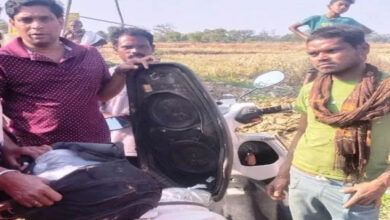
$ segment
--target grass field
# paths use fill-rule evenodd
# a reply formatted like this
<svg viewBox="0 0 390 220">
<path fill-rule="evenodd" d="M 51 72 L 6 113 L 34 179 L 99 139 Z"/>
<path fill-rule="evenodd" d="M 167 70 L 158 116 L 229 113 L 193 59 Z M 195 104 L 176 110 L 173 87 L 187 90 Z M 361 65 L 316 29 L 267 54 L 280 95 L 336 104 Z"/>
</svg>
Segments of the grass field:
<svg viewBox="0 0 390 220">
<path fill-rule="evenodd" d="M 188 66 L 202 77 L 238 84 L 247 84 L 256 76 L 260 73 L 272 70 L 279 70 L 287 73 L 287 83 L 293 85 L 299 85 L 302 81 L 302 75 L 309 66 L 303 43 L 246 43 L 234 44 L 212 43 L 156 43 L 156 51 L 163 61 L 172 61 L 181 63 Z M 379 66 L 384 71 L 390 72 L 390 44 L 372 44 L 369 58 L 369 62 Z M 106 47 L 101 50 L 107 59 L 114 62 L 119 62 L 118 58 L 114 54 L 111 47 Z"/>
<path fill-rule="evenodd" d="M 261 73 L 273 70 L 279 70 L 286 73 L 286 85 L 299 86 L 302 82 L 303 76 L 309 65 L 307 57 L 303 43 L 246 43 L 234 44 L 212 43 L 156 43 L 156 51 L 159 57 L 165 62 L 178 62 L 188 66 L 203 78 L 244 86 L 248 85 L 252 82 L 253 78 Z M 390 44 L 371 44 L 371 51 L 369 57 L 369 62 L 378 66 L 382 70 L 390 73 Z M 390 220 L 390 195 L 384 196 L 381 217 L 382 220 Z M 103 56 L 108 60 L 112 62 L 120 62 L 110 46 L 107 46 L 102 49 Z M 285 124 L 284 120 L 279 118 L 270 120 L 269 124 L 278 125 L 278 120 Z M 265 128 L 253 127 L 251 132 L 259 132 Z"/>
</svg>

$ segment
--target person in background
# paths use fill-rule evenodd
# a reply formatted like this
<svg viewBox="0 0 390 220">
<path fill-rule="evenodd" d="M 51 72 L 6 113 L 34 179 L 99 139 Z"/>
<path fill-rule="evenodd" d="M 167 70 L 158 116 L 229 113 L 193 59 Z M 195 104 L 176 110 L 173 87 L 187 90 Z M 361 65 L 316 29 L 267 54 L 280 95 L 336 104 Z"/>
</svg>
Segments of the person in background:
<svg viewBox="0 0 390 220">
<path fill-rule="evenodd" d="M 311 16 L 307 18 L 300 22 L 295 23 L 289 27 L 289 30 L 298 36 L 305 40 L 308 38 L 309 34 L 302 32 L 299 28 L 303 26 L 308 26 L 311 33 L 312 32 L 320 28 L 325 27 L 341 24 L 354 26 L 359 27 L 367 34 L 371 33 L 372 31 L 364 25 L 349 17 L 342 17 L 341 15 L 349 10 L 350 6 L 356 1 L 354 0 L 331 0 L 328 6 L 328 12 L 324 15 L 317 15 Z M 304 85 L 314 80 L 317 76 L 318 72 L 314 67 L 308 70 L 303 83 Z"/>
<path fill-rule="evenodd" d="M 329 220 L 333 219 L 344 220 L 374 220 L 379 218 L 379 208 L 382 196 L 390 185 L 390 171 L 387 161 L 390 150 L 390 137 L 387 133 L 390 129 L 390 79 L 389 74 L 379 71 L 375 66 L 365 63 L 369 52 L 369 45 L 365 40 L 364 33 L 361 29 L 351 26 L 344 26 L 338 25 L 319 29 L 313 32 L 306 42 L 306 50 L 312 64 L 321 73 L 315 81 L 302 87 L 296 101 L 295 108 L 301 115 L 299 130 L 290 147 L 287 159 L 281 167 L 277 176 L 266 188 L 269 196 L 276 200 L 283 199 L 285 195 L 284 191 L 289 182 L 289 203 L 293 218 L 298 220 L 311 219 Z"/>
<path fill-rule="evenodd" d="M 158 60 L 158 58 L 154 56 L 154 38 L 152 34 L 145 30 L 138 28 L 120 28 L 113 32 L 110 38 L 115 51 L 123 63 L 131 63 L 140 58 L 147 59 Z M 119 94 L 110 100 L 102 103 L 101 108 L 102 113 L 107 117 L 114 117 L 123 116 L 122 120 L 128 120 L 129 113 L 129 105 L 126 86 Z M 130 162 L 135 165 L 137 165 L 137 157 L 136 147 L 130 121 L 128 121 L 128 127 L 118 130 L 111 131 L 111 140 L 114 142 L 121 142 L 124 144 L 125 154 Z M 112 67 L 110 72 L 113 74 L 116 67 Z"/>
<path fill-rule="evenodd" d="M 74 42 L 75 43 L 83 45 L 89 45 L 95 47 L 100 47 L 106 44 L 107 42 L 105 39 L 94 32 L 83 29 L 83 25 L 81 21 L 79 20 L 75 20 L 70 23 L 70 30 L 67 31 L 64 35 L 64 37 Z"/>
</svg>

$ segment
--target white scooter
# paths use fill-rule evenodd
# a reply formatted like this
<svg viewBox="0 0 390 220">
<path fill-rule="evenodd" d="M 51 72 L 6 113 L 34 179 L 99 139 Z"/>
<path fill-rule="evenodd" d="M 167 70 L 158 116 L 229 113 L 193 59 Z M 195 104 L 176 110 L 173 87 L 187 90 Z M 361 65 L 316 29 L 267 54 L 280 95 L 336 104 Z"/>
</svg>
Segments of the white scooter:
<svg viewBox="0 0 390 220">
<path fill-rule="evenodd" d="M 261 120 L 261 115 L 276 113 L 292 109 L 290 105 L 278 106 L 260 109 L 253 103 L 249 102 L 244 103 L 238 102 L 236 98 L 229 94 L 224 94 L 218 103 L 221 111 L 227 123 L 232 140 L 233 146 L 233 170 L 244 176 L 257 180 L 264 180 L 275 177 L 287 154 L 287 149 L 275 136 L 265 133 L 239 133 L 235 130 L 243 125 Z M 274 85 L 280 82 L 284 79 L 284 73 L 277 71 L 271 71 L 263 74 L 256 78 L 253 85 L 255 89 L 240 97 L 239 99 L 257 90 Z"/>
<path fill-rule="evenodd" d="M 238 98 L 230 94 L 224 94 L 218 102 L 218 106 L 226 121 L 231 135 L 233 147 L 233 168 L 231 182 L 227 190 L 227 194 L 222 201 L 218 203 L 220 212 L 232 219 L 236 219 L 257 220 L 261 219 L 274 220 L 287 220 L 291 218 L 288 208 L 287 201 L 277 202 L 271 200 L 266 194 L 264 189 L 267 182 L 276 175 L 287 154 L 287 149 L 276 136 L 266 133 L 239 133 L 237 128 L 249 123 L 261 121 L 262 115 L 282 112 L 291 110 L 292 106 L 289 104 L 260 109 L 253 102 L 238 102 L 244 97 L 259 89 L 272 86 L 280 82 L 284 79 L 284 73 L 277 71 L 273 71 L 262 74 L 256 78 L 253 85 L 256 88 Z"/>
<path fill-rule="evenodd" d="M 225 96 L 218 103 L 218 111 L 223 114 L 223 118 L 216 112 L 209 118 L 201 118 L 197 123 L 195 118 L 202 112 L 201 107 L 193 105 L 189 106 L 197 102 L 192 97 L 185 101 L 185 97 L 190 96 L 187 91 L 183 90 L 184 84 L 181 74 L 185 74 L 193 93 L 206 98 L 210 101 L 209 95 L 204 93 L 203 88 L 199 88 L 199 84 L 193 85 L 196 81 L 190 70 L 178 64 L 158 64 L 140 73 L 139 77 L 132 81 L 141 83 L 143 92 L 147 93 L 153 90 L 154 94 L 134 97 L 129 99 L 136 112 L 142 109 L 142 113 L 132 119 L 138 118 L 135 123 L 143 126 L 148 122 L 152 128 L 143 129 L 143 132 L 150 132 L 154 135 L 138 141 L 136 145 L 140 148 L 139 144 L 156 136 L 170 139 L 177 135 L 192 141 L 173 140 L 184 143 L 179 149 L 187 148 L 186 144 L 192 145 L 191 149 L 180 155 L 186 161 L 186 154 L 194 154 L 188 162 L 176 162 L 179 170 L 184 171 L 195 178 L 197 174 L 203 173 L 202 169 L 209 166 L 209 159 L 221 162 L 216 169 L 224 172 L 223 176 L 207 175 L 194 182 L 189 186 L 184 182 L 177 187 L 173 187 L 168 184 L 164 189 L 160 205 L 143 216 L 139 220 L 177 220 L 181 219 L 192 220 L 213 220 L 226 219 L 220 215 L 210 211 L 210 204 L 221 200 L 227 188 L 231 169 L 240 175 L 258 180 L 264 180 L 275 177 L 279 167 L 287 154 L 287 150 L 276 137 L 268 134 L 242 134 L 235 131 L 238 126 L 251 122 L 266 113 L 276 113 L 287 109 L 279 107 L 259 109 L 252 103 L 237 103 L 234 98 Z M 213 135 L 212 120 L 224 129 L 229 140 L 223 144 L 225 148 L 224 154 L 214 158 L 209 158 L 213 151 L 205 150 L 208 138 L 198 136 L 203 132 L 211 132 L 204 136 Z M 281 82 L 284 78 L 284 74 L 280 72 L 269 72 L 258 77 L 254 83 L 256 89 L 264 88 Z M 173 83 L 181 83 L 169 88 L 175 91 L 168 95 L 166 86 L 160 85 L 163 80 Z M 218 197 L 213 185 L 210 189 L 208 182 L 220 182 Z M 173 119 L 173 116 L 180 117 L 176 125 L 164 119 Z M 155 88 L 163 88 L 161 92 L 151 89 L 149 85 Z M 155 116 L 154 120 L 144 114 L 145 112 Z M 155 104 L 156 94 L 160 95 L 158 104 Z M 128 83 L 128 88 L 137 87 L 137 83 L 130 85 Z M 198 166 L 197 170 L 190 168 L 190 164 Z M 209 103 L 208 110 L 217 107 Z M 177 149 L 169 152 L 175 154 Z M 174 178 L 180 177 L 176 175 L 170 175 Z M 181 182 L 175 178 L 174 183 Z M 154 166 L 145 165 L 148 167 L 157 168 Z M 145 106 L 154 107 L 152 110 Z M 195 139 L 188 136 L 195 135 Z M 140 91 L 134 88 L 133 92 Z M 166 170 L 158 168 L 161 172 Z M 183 178 L 188 178 L 185 173 Z M 152 81 L 156 81 L 154 87 Z M 179 110 L 176 106 L 182 106 Z M 163 152 L 159 156 L 164 157 Z M 147 97 L 145 101 L 141 99 Z M 198 110 L 196 114 L 192 112 Z M 204 122 L 208 126 L 203 126 Z M 245 219 L 240 217 L 235 219 Z M 145 118 L 138 121 L 141 117 Z M 219 210 L 225 215 L 224 211 Z M 201 90 L 199 94 L 197 89 Z"/>
</svg>

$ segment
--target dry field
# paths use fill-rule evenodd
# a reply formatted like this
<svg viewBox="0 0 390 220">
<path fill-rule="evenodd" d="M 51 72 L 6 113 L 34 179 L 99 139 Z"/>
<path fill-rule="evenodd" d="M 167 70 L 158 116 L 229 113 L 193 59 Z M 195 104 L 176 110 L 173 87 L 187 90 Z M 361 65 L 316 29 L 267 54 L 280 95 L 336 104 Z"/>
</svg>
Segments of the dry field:
<svg viewBox="0 0 390 220">
<path fill-rule="evenodd" d="M 165 62 L 178 62 L 186 65 L 196 72 L 202 79 L 210 81 L 210 80 L 220 82 L 214 85 L 224 85 L 224 83 L 232 85 L 245 86 L 249 85 L 253 78 L 261 73 L 273 70 L 279 70 L 285 73 L 287 77 L 285 83 L 286 86 L 299 87 L 302 81 L 304 72 L 308 69 L 309 65 L 303 43 L 240 43 L 234 44 L 212 43 L 156 43 L 156 51 L 159 57 Z M 288 145 L 295 132 L 299 116 L 293 113 L 283 113 L 276 116 L 269 116 L 265 117 L 263 122 L 246 126 L 240 129 L 245 132 L 270 132 L 279 135 L 284 142 Z M 380 69 L 390 73 L 390 44 L 371 44 L 371 51 L 369 57 L 369 62 L 380 67 Z M 280 103 L 293 102 L 292 98 L 277 98 L 279 99 L 263 97 L 263 99 L 253 100 L 261 106 L 276 105 Z M 110 45 L 104 47 L 101 51 L 106 60 L 116 63 L 119 61 Z M 390 194 L 384 200 L 384 204 L 382 207 L 381 219 L 386 220 L 390 219 Z"/>
<path fill-rule="evenodd" d="M 293 85 L 299 85 L 302 79 L 302 75 L 309 66 L 305 52 L 303 43 L 240 43 L 234 44 L 212 43 L 156 43 L 156 51 L 163 61 L 173 61 L 185 64 L 202 77 L 227 82 L 242 84 L 250 82 L 256 76 L 260 73 L 272 70 L 279 70 L 287 73 L 287 83 Z M 370 62 L 379 66 L 384 70 L 390 72 L 390 44 L 371 44 Z M 120 62 L 110 46 L 106 46 L 101 50 L 105 58 L 113 62 Z"/>
<path fill-rule="evenodd" d="M 279 70 L 286 73 L 285 85 L 296 87 L 292 94 L 296 93 L 303 79 L 303 75 L 309 66 L 308 60 L 305 51 L 304 43 L 270 42 L 268 43 L 262 42 L 260 43 L 163 43 L 156 43 L 156 51 L 163 61 L 168 62 L 178 62 L 188 66 L 204 79 L 220 82 L 216 87 L 223 82 L 229 84 L 241 86 L 247 86 L 252 82 L 253 78 L 261 73 L 273 70 Z M 273 132 L 283 137 L 288 145 L 291 139 L 297 120 L 296 115 L 278 115 L 278 117 L 265 117 L 265 122 L 244 129 L 245 131 L 254 132 Z M 369 58 L 369 62 L 379 66 L 384 71 L 390 72 L 390 44 L 372 44 Z M 112 62 L 120 62 L 109 44 L 101 50 L 106 59 Z M 280 99 L 276 100 L 273 98 L 271 103 L 269 100 L 257 100 L 261 106 L 276 105 L 280 103 L 292 102 L 292 99 Z"/>
</svg>

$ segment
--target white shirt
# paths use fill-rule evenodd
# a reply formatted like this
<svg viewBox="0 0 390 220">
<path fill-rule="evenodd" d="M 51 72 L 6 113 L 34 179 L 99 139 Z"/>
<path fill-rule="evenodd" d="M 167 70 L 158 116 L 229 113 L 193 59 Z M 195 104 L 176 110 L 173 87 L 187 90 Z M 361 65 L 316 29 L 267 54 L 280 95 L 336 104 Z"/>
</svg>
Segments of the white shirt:
<svg viewBox="0 0 390 220">
<path fill-rule="evenodd" d="M 102 37 L 94 32 L 90 31 L 85 31 L 85 32 L 80 42 L 81 45 L 92 45 L 103 39 Z"/>
<path fill-rule="evenodd" d="M 104 102 L 101 107 L 102 113 L 110 115 L 113 117 L 117 116 L 130 115 L 129 109 L 129 105 L 126 86 L 124 87 L 120 93 L 113 98 L 108 101 Z M 121 142 L 124 144 L 125 156 L 137 156 L 136 150 L 136 146 L 133 132 L 132 127 L 129 127 L 118 130 L 111 131 L 111 142 Z M 110 74 L 113 74 L 116 67 L 112 67 L 114 68 L 110 68 Z"/>
</svg>

